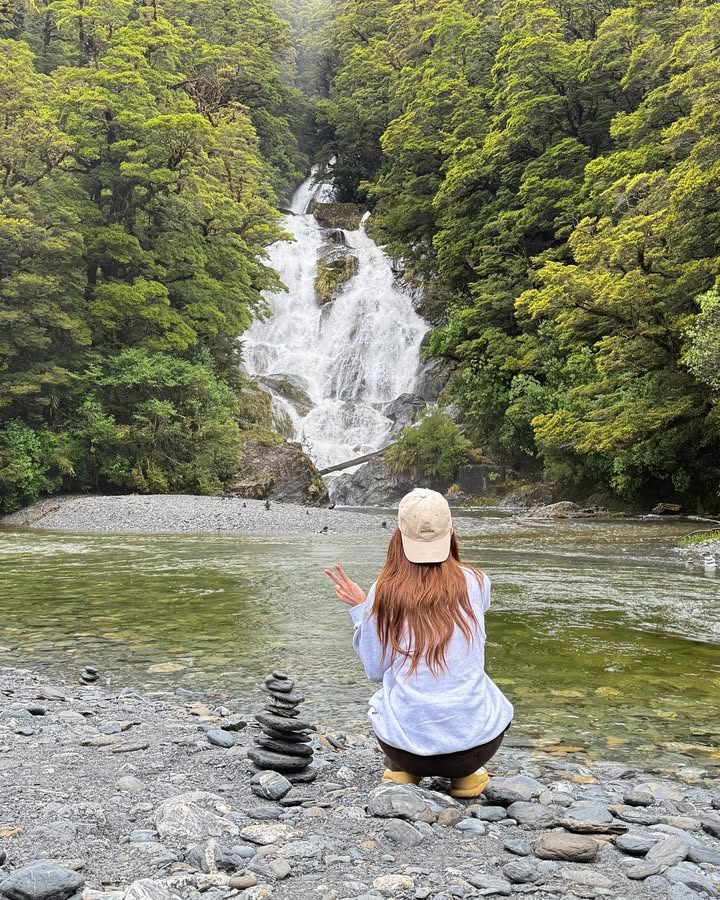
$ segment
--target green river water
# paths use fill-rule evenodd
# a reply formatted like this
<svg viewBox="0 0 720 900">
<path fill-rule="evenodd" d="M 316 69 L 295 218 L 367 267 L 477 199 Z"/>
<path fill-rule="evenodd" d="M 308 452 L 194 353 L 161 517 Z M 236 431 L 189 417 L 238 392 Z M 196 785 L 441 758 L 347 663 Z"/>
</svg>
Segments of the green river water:
<svg viewBox="0 0 720 900">
<path fill-rule="evenodd" d="M 364 719 L 367 698 L 373 690 L 351 648 L 351 623 L 344 608 L 337 603 L 322 568 L 338 561 L 367 589 L 382 564 L 388 535 L 259 538 L 207 535 L 85 535 L 0 530 L 0 664 L 44 670 L 49 678 L 75 676 L 86 662 L 99 666 L 105 685 L 212 690 L 230 697 L 245 697 L 238 710 L 248 711 L 247 688 L 274 665 L 290 669 L 306 692 L 308 714 L 339 727 L 350 727 Z M 690 524 L 621 520 L 574 520 L 543 527 L 518 524 L 508 517 L 488 512 L 463 521 L 460 544 L 466 560 L 486 571 L 493 579 L 493 612 L 488 617 L 488 670 L 516 706 L 515 738 L 576 759 L 622 759 L 651 766 L 685 766 L 720 771 L 720 578 L 680 565 L 670 548 Z"/>
</svg>

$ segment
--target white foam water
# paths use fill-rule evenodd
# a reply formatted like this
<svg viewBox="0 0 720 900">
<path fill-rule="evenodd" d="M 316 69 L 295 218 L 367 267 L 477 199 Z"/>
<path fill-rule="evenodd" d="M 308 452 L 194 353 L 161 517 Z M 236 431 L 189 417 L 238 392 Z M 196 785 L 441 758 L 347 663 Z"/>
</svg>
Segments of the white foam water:
<svg viewBox="0 0 720 900">
<path fill-rule="evenodd" d="M 290 417 L 295 439 L 302 443 L 320 469 L 378 449 L 386 444 L 393 423 L 381 413 L 385 405 L 403 393 L 412 392 L 417 379 L 421 341 L 429 326 L 414 310 L 410 297 L 397 288 L 390 260 L 362 228 L 345 232 L 345 243 L 359 259 L 358 271 L 332 303 L 320 305 L 314 288 L 323 230 L 307 211 L 312 201 L 331 199 L 330 187 L 316 182 L 313 174 L 297 191 L 283 225 L 295 240 L 275 243 L 269 250 L 269 260 L 288 290 L 266 294 L 271 316 L 255 322 L 243 340 L 245 367 L 253 376 L 283 375 L 305 390 L 313 406 L 304 416 L 276 392 L 273 396 L 274 408 Z"/>
</svg>

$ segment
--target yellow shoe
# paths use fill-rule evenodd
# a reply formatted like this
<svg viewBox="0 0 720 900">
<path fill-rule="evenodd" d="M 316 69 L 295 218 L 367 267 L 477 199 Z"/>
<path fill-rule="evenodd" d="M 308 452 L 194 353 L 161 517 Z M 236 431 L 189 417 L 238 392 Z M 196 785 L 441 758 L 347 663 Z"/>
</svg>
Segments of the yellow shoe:
<svg viewBox="0 0 720 900">
<path fill-rule="evenodd" d="M 421 779 L 419 777 L 403 771 L 395 771 L 387 769 L 383 773 L 382 782 L 384 783 L 411 784 L 418 785 Z"/>
<path fill-rule="evenodd" d="M 463 778 L 455 778 L 451 780 L 451 796 L 458 798 L 474 798 L 480 795 L 486 788 L 490 779 L 486 769 L 482 768 L 477 772 Z"/>
</svg>

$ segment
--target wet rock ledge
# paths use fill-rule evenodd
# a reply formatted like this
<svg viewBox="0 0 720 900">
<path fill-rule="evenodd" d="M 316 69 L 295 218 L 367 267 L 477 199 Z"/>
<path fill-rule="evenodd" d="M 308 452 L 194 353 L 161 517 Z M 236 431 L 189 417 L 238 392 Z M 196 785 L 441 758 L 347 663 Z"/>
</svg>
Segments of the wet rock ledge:
<svg viewBox="0 0 720 900">
<path fill-rule="evenodd" d="M 224 701 L 185 691 L 144 695 L 103 685 L 52 686 L 34 673 L 0 668 L 0 896 L 9 900 L 196 900 L 314 898 L 321 900 L 412 898 L 420 900 L 529 895 L 539 898 L 669 898 L 683 900 L 720 896 L 720 792 L 718 782 L 699 772 L 692 783 L 607 762 L 587 767 L 567 759 L 534 755 L 519 747 L 506 746 L 492 764 L 496 776 L 481 800 L 458 803 L 442 792 L 442 783 L 423 782 L 422 788 L 377 784 L 382 759 L 370 735 L 341 733 L 319 726 L 312 738 L 314 780 L 286 785 L 284 776 L 258 775 L 248 756 L 259 733 L 252 715 L 267 698 L 262 695 Z"/>
</svg>

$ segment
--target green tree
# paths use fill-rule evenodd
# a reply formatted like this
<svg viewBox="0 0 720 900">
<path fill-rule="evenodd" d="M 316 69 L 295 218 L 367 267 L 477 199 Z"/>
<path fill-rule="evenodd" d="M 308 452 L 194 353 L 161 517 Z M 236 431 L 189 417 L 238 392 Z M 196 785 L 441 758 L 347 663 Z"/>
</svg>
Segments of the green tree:
<svg viewBox="0 0 720 900">
<path fill-rule="evenodd" d="M 396 443 L 385 455 L 385 460 L 390 471 L 412 476 L 416 479 L 427 478 L 437 478 L 456 479 L 459 467 L 470 460 L 472 445 L 444 410 L 434 409 L 425 413 L 417 424 L 405 429 Z"/>
</svg>

